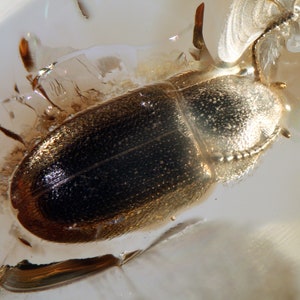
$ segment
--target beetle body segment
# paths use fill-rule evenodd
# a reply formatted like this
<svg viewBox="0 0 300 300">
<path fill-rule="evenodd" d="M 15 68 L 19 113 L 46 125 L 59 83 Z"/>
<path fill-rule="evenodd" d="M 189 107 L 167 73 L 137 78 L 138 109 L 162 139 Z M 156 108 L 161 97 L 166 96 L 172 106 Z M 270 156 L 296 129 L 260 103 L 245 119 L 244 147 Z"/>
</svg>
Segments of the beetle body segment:
<svg viewBox="0 0 300 300">
<path fill-rule="evenodd" d="M 252 166 L 261 151 L 242 157 L 249 150 L 259 145 L 268 143 L 275 131 L 281 116 L 281 105 L 275 94 L 260 83 L 253 83 L 252 79 L 235 76 L 225 76 L 184 87 L 185 79 L 198 76 L 192 72 L 173 77 L 167 82 L 142 88 L 107 102 L 78 115 L 62 124 L 32 150 L 24 159 L 14 174 L 10 189 L 12 205 L 17 211 L 19 221 L 32 233 L 44 239 L 57 242 L 83 242 L 111 238 L 170 218 L 175 212 L 204 197 L 215 182 L 222 180 L 229 180 L 240 176 Z M 215 159 L 215 153 L 235 155 L 230 164 Z"/>
</svg>

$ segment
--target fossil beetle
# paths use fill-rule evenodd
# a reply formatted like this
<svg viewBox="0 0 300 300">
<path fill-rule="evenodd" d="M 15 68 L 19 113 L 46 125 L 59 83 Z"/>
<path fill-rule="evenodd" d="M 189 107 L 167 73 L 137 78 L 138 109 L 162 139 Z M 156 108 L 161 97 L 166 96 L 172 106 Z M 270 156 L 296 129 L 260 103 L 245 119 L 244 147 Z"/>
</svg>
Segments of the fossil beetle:
<svg viewBox="0 0 300 300">
<path fill-rule="evenodd" d="M 17 210 L 18 219 L 25 228 L 41 238 L 57 242 L 83 242 L 109 238 L 141 228 L 172 216 L 174 212 L 202 198 L 213 183 L 242 175 L 248 169 L 277 134 L 282 111 L 280 100 L 269 88 L 251 78 L 234 75 L 218 77 L 201 83 L 201 72 L 188 72 L 171 78 L 163 83 L 147 86 L 88 110 L 67 121 L 54 131 L 34 148 L 24 159 L 14 173 L 10 188 L 10 195 L 13 207 Z M 197 21 L 201 12 L 198 12 L 195 29 L 198 33 Z M 203 12 L 203 4 L 198 10 Z"/>
<path fill-rule="evenodd" d="M 172 77 L 164 82 L 147 86 L 84 111 L 66 121 L 35 146 L 23 160 L 13 174 L 10 186 L 10 199 L 20 222 L 27 230 L 43 239 L 55 242 L 68 243 L 87 242 L 99 239 L 110 239 L 166 220 L 180 210 L 204 198 L 213 185 L 220 181 L 228 181 L 239 177 L 252 168 L 257 159 L 279 134 L 283 107 L 277 93 L 261 82 L 251 77 L 236 75 L 226 75 L 204 80 L 202 71 L 190 71 Z M 201 30 L 204 4 L 197 9 L 194 36 L 194 45 L 200 50 L 204 47 Z"/>
</svg>

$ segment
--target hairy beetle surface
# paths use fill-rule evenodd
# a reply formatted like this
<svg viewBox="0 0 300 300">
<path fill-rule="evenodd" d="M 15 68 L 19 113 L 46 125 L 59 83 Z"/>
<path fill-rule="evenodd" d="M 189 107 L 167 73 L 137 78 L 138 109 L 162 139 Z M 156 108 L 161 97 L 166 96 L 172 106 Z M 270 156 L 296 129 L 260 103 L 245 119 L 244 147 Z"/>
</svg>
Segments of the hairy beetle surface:
<svg viewBox="0 0 300 300">
<path fill-rule="evenodd" d="M 183 209 L 204 199 L 215 183 L 229 181 L 240 177 L 253 167 L 257 159 L 274 140 L 280 131 L 283 106 L 275 89 L 261 82 L 259 77 L 230 74 L 205 78 L 206 70 L 186 72 L 172 77 L 163 82 L 143 87 L 77 114 L 64 122 L 30 150 L 14 172 L 10 185 L 10 199 L 15 213 L 21 224 L 31 233 L 45 240 L 62 243 L 92 242 L 98 240 L 107 240 L 164 222 Z M 197 9 L 194 36 L 194 44 L 200 51 L 204 46 L 202 39 L 202 24 L 203 4 Z M 22 142 L 22 140 L 2 128 L 3 133 Z"/>
<path fill-rule="evenodd" d="M 33 149 L 17 169 L 12 180 L 10 193 L 13 206 L 17 210 L 20 222 L 30 231 L 44 239 L 61 242 L 93 241 L 97 239 L 110 238 L 172 216 L 179 209 L 201 198 L 214 182 L 238 176 L 245 172 L 265 147 L 277 135 L 281 112 L 281 106 L 277 96 L 260 83 L 253 83 L 251 79 L 235 76 L 224 76 L 183 88 L 177 82 L 186 82 L 181 78 L 171 78 L 172 84 L 168 83 L 149 86 L 107 102 L 76 116 L 59 127 Z M 223 155 L 226 161 L 231 156 L 229 173 L 223 162 L 217 155 Z M 191 77 L 189 73 L 181 76 Z"/>
</svg>

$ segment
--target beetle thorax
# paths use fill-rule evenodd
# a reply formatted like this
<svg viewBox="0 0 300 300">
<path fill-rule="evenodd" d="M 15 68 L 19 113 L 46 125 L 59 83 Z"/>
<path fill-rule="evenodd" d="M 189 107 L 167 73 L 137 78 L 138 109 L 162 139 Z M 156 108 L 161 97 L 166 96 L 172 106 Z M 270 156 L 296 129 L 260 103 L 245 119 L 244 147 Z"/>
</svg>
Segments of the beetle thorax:
<svg viewBox="0 0 300 300">
<path fill-rule="evenodd" d="M 204 144 L 207 152 L 207 156 L 221 162 L 237 161 L 250 156 L 254 157 L 260 152 L 273 140 L 278 128 L 282 113 L 282 106 L 280 100 L 274 92 L 259 82 L 254 82 L 251 78 L 247 78 L 238 76 L 223 76 L 204 82 L 185 92 L 185 98 L 187 102 L 189 118 L 193 123 L 191 127 L 196 129 L 195 135 L 202 145 Z M 223 181 L 232 180 L 232 175 L 228 175 L 228 167 L 226 173 L 216 171 L 219 180 Z M 246 170 L 244 166 L 237 168 L 242 168 L 233 177 L 239 177 L 253 165 L 254 161 L 249 164 L 248 160 Z"/>
</svg>

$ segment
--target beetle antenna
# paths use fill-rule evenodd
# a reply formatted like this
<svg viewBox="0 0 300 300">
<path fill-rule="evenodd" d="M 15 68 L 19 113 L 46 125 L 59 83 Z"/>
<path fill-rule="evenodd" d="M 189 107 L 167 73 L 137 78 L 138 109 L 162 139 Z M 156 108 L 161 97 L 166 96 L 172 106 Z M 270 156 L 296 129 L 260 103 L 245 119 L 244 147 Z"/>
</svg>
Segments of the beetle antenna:
<svg viewBox="0 0 300 300">
<path fill-rule="evenodd" d="M 294 16 L 294 12 L 291 12 L 284 8 L 282 4 L 277 0 L 268 0 L 273 3 L 274 3 L 282 14 L 278 19 L 269 24 L 267 28 L 264 31 L 254 42 L 252 46 L 252 61 L 255 71 L 255 75 L 257 79 L 258 80 L 263 83 L 265 83 L 263 72 L 258 59 L 259 55 L 258 53 L 259 49 L 258 45 L 266 36 L 268 34 L 277 28 L 290 21 Z"/>
</svg>

